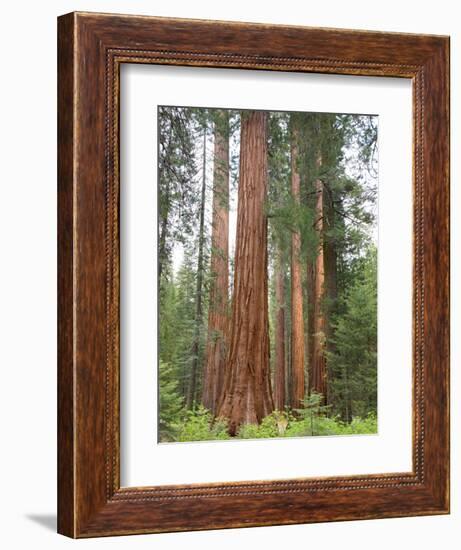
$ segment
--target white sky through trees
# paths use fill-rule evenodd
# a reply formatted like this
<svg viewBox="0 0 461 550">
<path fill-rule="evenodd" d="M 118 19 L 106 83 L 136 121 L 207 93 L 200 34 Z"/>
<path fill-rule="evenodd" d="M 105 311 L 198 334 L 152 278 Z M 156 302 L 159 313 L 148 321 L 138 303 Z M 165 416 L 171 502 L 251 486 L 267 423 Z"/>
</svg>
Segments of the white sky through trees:
<svg viewBox="0 0 461 550">
<path fill-rule="evenodd" d="M 366 189 L 373 193 L 378 193 L 378 145 L 374 149 L 369 168 L 365 167 L 360 159 L 360 147 L 355 139 L 343 149 L 345 174 L 352 179 L 359 181 Z M 240 132 L 236 131 L 230 134 L 229 146 L 230 172 L 229 201 L 229 257 L 231 261 L 234 257 L 236 233 L 238 181 L 238 173 L 240 146 Z M 213 129 L 209 128 L 206 144 L 206 184 L 205 207 L 205 223 L 209 233 L 211 231 L 214 157 L 214 138 Z M 176 275 L 182 264 L 184 257 L 184 249 L 181 242 L 175 239 L 171 253 L 173 275 Z M 369 227 L 370 237 L 377 246 L 378 240 L 378 196 L 374 195 L 377 199 L 366 206 L 373 215 L 373 224 Z M 197 164 L 200 168 L 196 176 L 200 184 L 202 180 L 203 150 L 203 136 L 202 132 L 197 132 L 195 139 L 195 156 Z M 379 116 L 373 115 L 376 126 Z M 359 117 L 367 117 L 370 115 L 353 115 Z M 197 229 L 200 222 L 197 217 Z M 346 219 L 345 224 L 352 223 Z"/>
</svg>

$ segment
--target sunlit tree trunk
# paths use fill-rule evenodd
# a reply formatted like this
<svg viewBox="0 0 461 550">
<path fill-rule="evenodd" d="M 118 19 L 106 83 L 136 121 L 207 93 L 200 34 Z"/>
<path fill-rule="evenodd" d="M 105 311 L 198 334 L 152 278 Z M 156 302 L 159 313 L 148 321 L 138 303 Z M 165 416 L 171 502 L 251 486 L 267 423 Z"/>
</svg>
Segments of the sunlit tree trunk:
<svg viewBox="0 0 461 550">
<path fill-rule="evenodd" d="M 216 415 L 228 418 L 230 435 L 235 435 L 240 425 L 248 423 L 258 423 L 274 409 L 271 387 L 269 357 L 268 311 L 267 246 L 267 220 L 265 212 L 265 204 L 267 193 L 268 166 L 267 151 L 267 113 L 259 111 L 251 111 L 242 114 L 240 148 L 240 174 L 238 196 L 237 229 L 235 252 L 234 293 L 233 297 L 228 358 L 225 376 L 225 387 Z"/>
<path fill-rule="evenodd" d="M 220 111 L 215 125 L 214 148 L 213 193 L 212 218 L 211 253 L 210 267 L 211 275 L 208 320 L 208 337 L 202 389 L 202 399 L 203 405 L 214 413 L 216 412 L 217 402 L 223 389 L 224 373 L 226 363 L 228 323 L 229 251 L 229 116 L 227 111 Z"/>
<path fill-rule="evenodd" d="M 292 406 L 296 408 L 301 406 L 305 395 L 304 344 L 304 330 L 303 307 L 302 285 L 300 255 L 301 251 L 301 235 L 297 228 L 292 234 L 291 253 L 291 364 L 293 384 L 292 385 Z M 294 127 L 292 133 L 291 156 L 291 183 L 292 199 L 295 204 L 299 204 L 300 196 L 300 179 L 298 163 L 298 132 Z"/>
<path fill-rule="evenodd" d="M 322 179 L 318 178 L 315 182 L 316 199 L 315 206 L 315 227 L 318 237 L 318 249 L 314 264 L 314 285 L 313 308 L 312 349 L 310 376 L 310 391 L 322 394 L 326 399 L 327 387 L 327 380 L 325 350 L 325 318 L 324 309 L 325 275 L 324 234 L 325 227 L 324 218 L 324 188 Z M 322 162 L 320 154 L 317 160 L 318 167 L 320 167 Z"/>
<path fill-rule="evenodd" d="M 307 296 L 307 347 L 306 352 L 307 356 L 308 374 L 307 387 L 309 392 L 311 391 L 312 377 L 313 354 L 314 350 L 314 328 L 315 324 L 314 320 L 315 296 L 315 258 L 308 257 L 307 262 L 306 276 Z"/>
<path fill-rule="evenodd" d="M 277 255 L 275 267 L 275 291 L 276 313 L 275 342 L 275 363 L 274 386 L 274 403 L 277 410 L 284 410 L 285 404 L 285 391 L 286 370 L 285 347 L 285 299 L 284 276 L 281 258 L 281 251 L 279 250 Z"/>
</svg>

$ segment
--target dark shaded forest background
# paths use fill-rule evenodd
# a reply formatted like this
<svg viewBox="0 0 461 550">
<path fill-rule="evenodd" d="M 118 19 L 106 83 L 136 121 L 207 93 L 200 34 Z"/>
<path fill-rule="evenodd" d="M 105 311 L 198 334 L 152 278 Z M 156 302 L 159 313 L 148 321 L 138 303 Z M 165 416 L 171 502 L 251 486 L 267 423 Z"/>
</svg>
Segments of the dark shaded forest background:
<svg viewBox="0 0 461 550">
<path fill-rule="evenodd" d="M 173 107 L 158 107 L 159 157 L 158 176 L 159 394 L 159 442 L 368 433 L 376 433 L 377 429 L 377 117 L 369 115 L 250 111 Z"/>
</svg>

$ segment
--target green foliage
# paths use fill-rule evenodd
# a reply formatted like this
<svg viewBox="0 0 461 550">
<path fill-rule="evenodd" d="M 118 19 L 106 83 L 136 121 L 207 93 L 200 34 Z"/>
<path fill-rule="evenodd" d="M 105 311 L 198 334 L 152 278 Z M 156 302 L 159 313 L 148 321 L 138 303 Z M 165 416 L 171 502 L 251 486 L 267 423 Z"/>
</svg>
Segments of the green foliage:
<svg viewBox="0 0 461 550">
<path fill-rule="evenodd" d="M 199 205 L 197 189 L 197 164 L 194 153 L 194 141 L 199 125 L 193 110 L 179 107 L 159 107 L 159 152 L 158 204 L 159 224 L 159 271 L 164 276 L 170 267 L 171 255 L 175 242 L 187 243 L 188 239 L 194 232 L 194 222 Z"/>
<path fill-rule="evenodd" d="M 327 417 L 326 413 L 329 407 L 319 405 L 322 397 L 318 394 L 314 394 L 305 400 L 307 405 L 306 409 L 298 409 L 296 416 L 289 409 L 283 412 L 275 411 L 263 419 L 260 425 L 248 424 L 242 426 L 236 437 L 243 439 L 294 437 L 338 435 L 372 434 L 377 433 L 377 418 L 372 412 L 365 418 L 356 417 L 349 423 L 341 421 L 338 417 Z"/>
<path fill-rule="evenodd" d="M 213 420 L 212 414 L 201 405 L 195 410 L 187 411 L 185 419 L 178 431 L 177 441 L 183 442 L 217 440 L 224 440 L 230 438 L 227 431 L 227 423 L 223 420 L 219 419 Z"/>
<path fill-rule="evenodd" d="M 377 429 L 377 418 L 375 412 L 371 412 L 364 418 L 354 417 L 350 423 L 340 422 L 344 430 L 340 433 L 345 435 L 358 434 L 376 434 L 378 430 Z"/>
<path fill-rule="evenodd" d="M 306 396 L 302 402 L 302 407 L 296 410 L 297 417 L 299 418 L 298 426 L 294 426 L 294 430 L 304 429 L 304 435 L 325 435 L 322 433 L 323 426 L 320 426 L 322 420 L 324 420 L 328 411 L 331 406 L 322 405 L 323 399 L 323 395 L 313 392 L 310 395 Z"/>
<path fill-rule="evenodd" d="M 332 400 L 335 405 L 335 409 L 345 421 L 351 421 L 354 416 L 364 417 L 371 413 L 375 413 L 377 405 L 377 371 L 376 367 L 377 357 L 377 252 L 375 247 L 370 247 L 366 256 L 356 263 L 354 281 L 346 292 L 343 305 L 343 312 L 337 316 L 333 324 L 334 328 L 334 335 L 331 342 L 332 351 L 328 355 L 331 382 Z"/>
<path fill-rule="evenodd" d="M 180 416 L 183 406 L 183 400 L 178 392 L 178 385 L 175 377 L 172 376 L 173 370 L 172 366 L 160 360 L 159 365 L 159 441 L 172 441 L 176 440 L 180 420 Z"/>
<path fill-rule="evenodd" d="M 288 411 L 275 411 L 264 418 L 260 425 L 250 424 L 245 424 L 241 426 L 237 435 L 238 438 L 245 439 L 270 438 L 275 437 L 284 437 L 289 422 L 293 420 L 292 414 Z"/>
<path fill-rule="evenodd" d="M 328 408 L 320 405 L 320 396 L 316 394 L 306 400 L 309 406 L 306 410 L 302 408 L 302 415 L 296 414 L 289 410 L 281 411 L 275 411 L 263 419 L 260 425 L 254 424 L 245 424 L 241 426 L 235 438 L 231 438 L 227 431 L 227 422 L 222 419 L 213 419 L 211 413 L 201 406 L 196 411 L 188 411 L 183 421 L 176 429 L 176 436 L 175 441 L 183 442 L 237 439 L 256 439 L 294 437 L 338 435 L 377 434 L 377 418 L 372 412 L 364 418 L 354 417 L 350 423 L 344 422 L 337 417 L 329 417 L 324 414 Z"/>
<path fill-rule="evenodd" d="M 377 132 L 376 117 L 319 113 L 292 113 L 270 112 L 268 128 L 268 193 L 265 208 L 268 219 L 269 322 L 271 359 L 275 358 L 275 317 L 277 310 L 274 293 L 275 261 L 284 275 L 285 343 L 287 363 L 287 394 L 290 386 L 291 282 L 291 245 L 293 232 L 299 232 L 301 239 L 300 263 L 302 267 L 305 332 L 308 341 L 310 303 L 307 272 L 311 270 L 319 251 L 320 238 L 316 226 L 319 216 L 316 206 L 318 195 L 316 181 L 321 180 L 323 188 L 323 241 L 331 262 L 325 283 L 330 286 L 332 276 L 335 290 L 325 297 L 322 306 L 327 325 L 328 407 L 322 406 L 321 397 L 314 394 L 307 397 L 299 410 L 274 411 L 258 425 L 242 425 L 237 437 L 244 439 L 376 433 L 377 347 L 376 250 L 374 246 L 376 218 Z M 207 293 L 214 276 L 209 265 L 210 241 L 210 203 L 205 208 L 202 294 L 203 312 L 198 326 L 195 311 L 197 295 L 199 222 L 200 217 L 204 128 L 208 128 L 208 161 L 212 155 L 211 130 L 214 124 L 230 137 L 230 208 L 236 210 L 239 173 L 239 134 L 242 112 L 174 107 L 159 107 L 159 267 L 162 271 L 159 282 L 159 342 L 160 440 L 165 441 L 192 441 L 228 439 L 225 420 L 212 420 L 211 413 L 201 407 L 186 412 L 184 404 L 194 358 L 198 358 L 198 368 L 195 401 L 199 402 L 207 334 Z M 301 178 L 300 201 L 293 200 L 291 189 L 293 128 L 297 129 L 299 154 L 297 168 Z M 234 260 L 232 249 L 229 260 L 230 286 L 233 280 Z M 211 178 L 207 179 L 206 197 L 211 197 Z M 199 346 L 192 345 L 199 334 Z M 178 266 L 179 250 L 183 258 Z"/>
<path fill-rule="evenodd" d="M 187 255 L 176 275 L 168 280 L 164 277 L 160 282 L 160 301 L 161 321 L 159 325 L 159 350 L 160 360 L 171 365 L 170 375 L 176 380 L 180 394 L 185 396 L 190 373 L 190 367 L 192 359 L 191 352 L 192 343 L 194 338 L 194 327 L 196 284 L 196 274 L 190 259 Z"/>
</svg>

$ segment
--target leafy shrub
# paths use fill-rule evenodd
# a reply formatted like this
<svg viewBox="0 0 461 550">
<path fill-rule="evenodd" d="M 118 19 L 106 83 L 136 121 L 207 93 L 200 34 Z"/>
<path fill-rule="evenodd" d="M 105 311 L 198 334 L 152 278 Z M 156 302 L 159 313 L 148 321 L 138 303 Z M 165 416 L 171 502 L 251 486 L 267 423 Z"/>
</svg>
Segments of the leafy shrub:
<svg viewBox="0 0 461 550">
<path fill-rule="evenodd" d="M 244 424 L 240 428 L 236 438 L 241 439 L 254 439 L 269 438 L 338 435 L 369 434 L 377 433 L 377 418 L 373 413 L 364 418 L 355 417 L 351 423 L 345 423 L 337 417 L 326 416 L 327 406 L 321 405 L 321 396 L 312 393 L 304 402 L 306 408 L 297 410 L 296 415 L 290 410 L 273 412 L 262 420 L 261 424 Z M 211 412 L 202 406 L 195 410 L 187 412 L 184 418 L 176 423 L 168 425 L 168 431 L 163 430 L 163 441 L 177 441 L 182 442 L 224 440 L 232 439 L 228 433 L 228 425 L 225 419 L 213 419 Z"/>
<path fill-rule="evenodd" d="M 245 424 L 240 427 L 237 437 L 241 439 L 273 438 L 274 437 L 285 437 L 286 429 L 292 417 L 289 412 L 275 411 L 263 419 L 260 425 L 252 424 Z"/>
<path fill-rule="evenodd" d="M 286 437 L 298 437 L 316 435 L 344 435 L 367 434 L 373 434 L 377 433 L 377 419 L 374 414 L 370 414 L 365 418 L 361 418 L 355 417 L 350 424 L 342 421 L 337 417 L 336 418 L 324 416 L 314 416 L 310 418 L 301 419 L 292 421 L 289 425 L 286 432 Z"/>
<path fill-rule="evenodd" d="M 356 417 L 355 416 L 350 424 L 344 423 L 344 434 L 377 434 L 377 416 L 373 413 L 369 413 L 365 418 Z"/>
<path fill-rule="evenodd" d="M 185 419 L 178 430 L 177 441 L 185 442 L 196 441 L 220 440 L 229 439 L 230 436 L 227 431 L 227 422 L 221 419 L 213 419 L 212 413 L 201 405 L 196 411 L 187 411 Z"/>
</svg>

